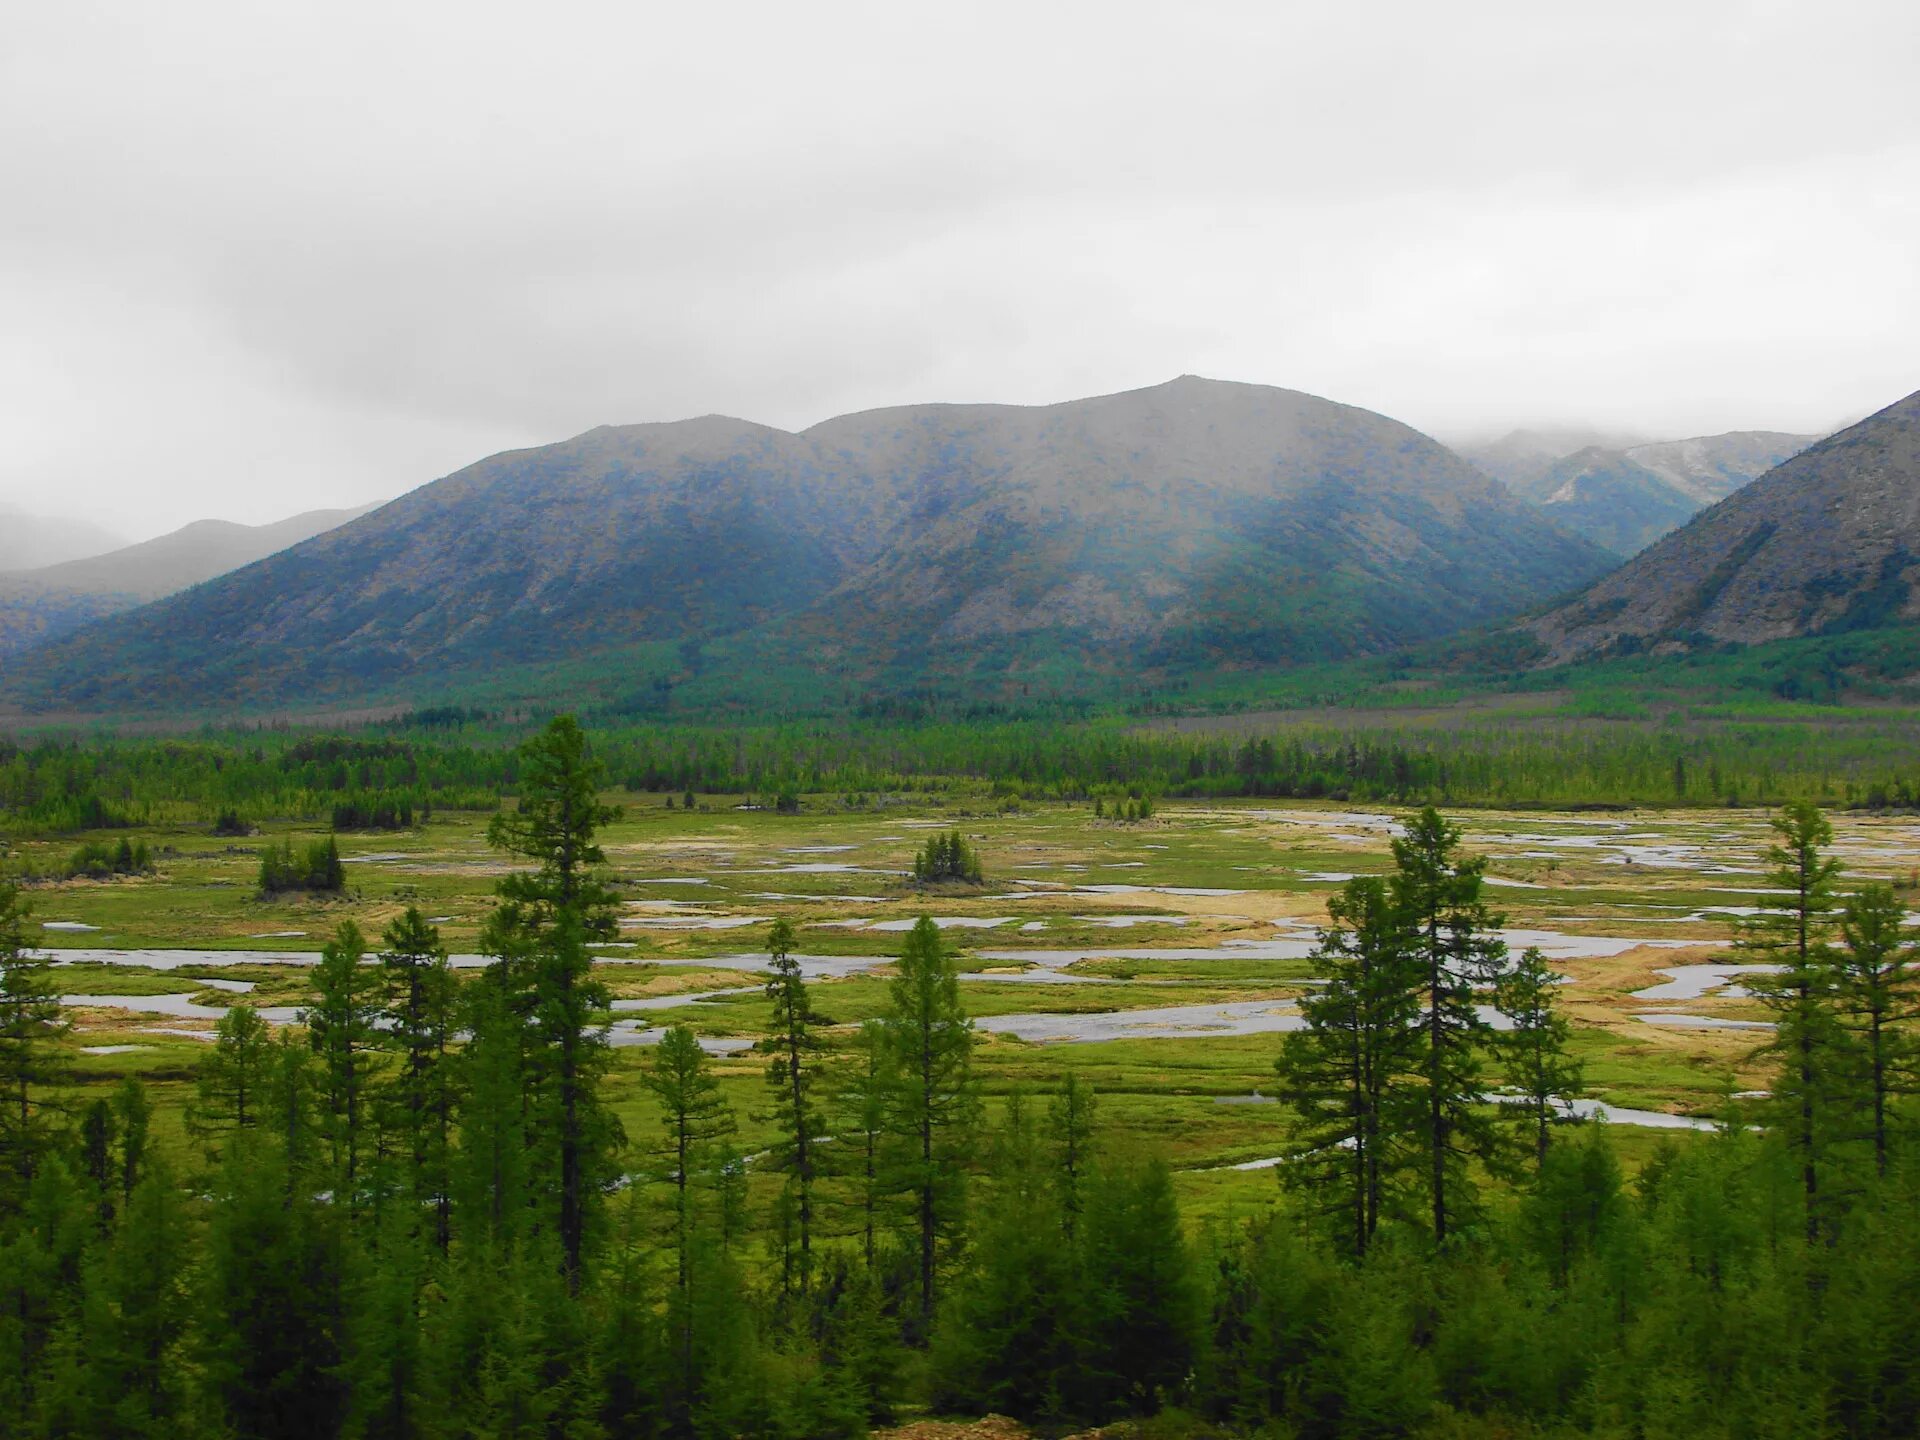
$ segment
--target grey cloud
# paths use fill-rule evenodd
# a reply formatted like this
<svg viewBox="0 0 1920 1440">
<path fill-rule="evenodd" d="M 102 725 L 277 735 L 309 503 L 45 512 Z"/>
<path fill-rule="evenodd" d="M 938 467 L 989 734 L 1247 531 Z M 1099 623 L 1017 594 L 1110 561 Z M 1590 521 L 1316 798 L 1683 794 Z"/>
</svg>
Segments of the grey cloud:
<svg viewBox="0 0 1920 1440">
<path fill-rule="evenodd" d="M 17 414 L 0 438 L 0 496 L 49 511 L 109 504 L 149 531 L 207 512 L 254 520 L 396 492 L 493 450 L 612 423 L 720 410 L 795 427 L 846 409 L 925 399 L 1047 401 L 1196 371 L 1315 390 L 1441 431 L 1563 418 L 1663 432 L 1826 425 L 1914 389 L 1920 105 L 1909 73 L 1920 24 L 1903 3 L 1710 4 L 1014 5 L 450 6 L 33 6 L 0 56 L 0 181 L 18 220 L 0 232 L 0 305 L 21 321 L 0 337 L 0 370 Z"/>
</svg>

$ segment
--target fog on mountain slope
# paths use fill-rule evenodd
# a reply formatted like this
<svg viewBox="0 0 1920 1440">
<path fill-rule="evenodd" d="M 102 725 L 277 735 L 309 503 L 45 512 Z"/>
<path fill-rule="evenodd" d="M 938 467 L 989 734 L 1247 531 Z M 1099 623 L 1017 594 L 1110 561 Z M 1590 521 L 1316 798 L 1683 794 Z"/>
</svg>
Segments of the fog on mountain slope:
<svg viewBox="0 0 1920 1440">
<path fill-rule="evenodd" d="M 1143 390 L 1050 406 L 926 405 L 841 416 L 796 434 L 725 417 L 597 429 L 563 443 L 492 457 L 262 563 L 47 647 L 9 693 L 42 705 L 109 706 L 428 689 L 448 678 L 597 654 L 620 684 L 672 683 L 692 646 L 718 641 L 860 686 L 968 678 L 993 695 L 1032 676 L 1128 675 L 1281 664 L 1374 651 L 1492 621 L 1601 573 L 1609 562 L 1427 437 L 1386 417 L 1296 392 L 1187 377 Z"/>
<path fill-rule="evenodd" d="M 1697 513 L 1813 443 L 1819 437 L 1767 431 L 1744 431 L 1672 441 L 1600 440 L 1596 431 L 1522 431 L 1489 443 L 1465 446 L 1462 453 L 1525 499 L 1541 506 L 1555 523 L 1623 558 L 1633 555 Z"/>
<path fill-rule="evenodd" d="M 0 572 L 22 571 L 102 553 L 125 544 L 125 538 L 102 526 L 86 521 L 30 514 L 0 502 Z"/>
<path fill-rule="evenodd" d="M 1455 451 L 1485 473 L 1502 482 L 1519 497 L 1537 503 L 1544 500 L 1554 487 L 1543 484 L 1549 470 L 1558 462 L 1580 451 L 1596 449 L 1613 451 L 1648 443 L 1648 436 L 1588 427 L 1519 428 L 1492 440 L 1460 440 L 1453 443 Z"/>
<path fill-rule="evenodd" d="M 13 574 L 0 574 L 0 658 L 13 656 L 69 633 L 91 621 L 122 612 L 237 569 L 368 513 L 371 507 L 345 510 L 317 510 L 256 527 L 213 519 L 194 522 L 170 534 L 113 551 Z"/>
<path fill-rule="evenodd" d="M 1798 454 L 1716 504 L 1577 598 L 1526 624 L 1554 662 L 1601 655 L 1680 651 L 1715 642 L 1751 643 L 1872 627 L 1920 618 L 1913 582 L 1920 577 L 1920 392 Z"/>
</svg>

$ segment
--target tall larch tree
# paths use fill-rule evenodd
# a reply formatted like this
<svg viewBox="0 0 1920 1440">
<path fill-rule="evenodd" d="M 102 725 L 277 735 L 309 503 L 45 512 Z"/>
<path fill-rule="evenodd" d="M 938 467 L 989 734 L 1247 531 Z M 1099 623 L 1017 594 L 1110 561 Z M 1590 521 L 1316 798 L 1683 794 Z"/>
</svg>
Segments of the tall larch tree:
<svg viewBox="0 0 1920 1440">
<path fill-rule="evenodd" d="M 31 1181 L 48 1141 L 39 1094 L 55 1077 L 59 1066 L 58 1041 L 67 1028 L 48 962 L 35 951 L 26 933 L 29 908 L 17 884 L 0 879 L 0 1187 L 0 1204 L 19 1197 L 7 1193 Z"/>
<path fill-rule="evenodd" d="M 598 799 L 603 770 L 591 757 L 584 731 L 572 716 L 559 716 L 517 752 L 520 796 L 514 809 L 500 813 L 488 825 L 489 844 L 532 862 L 532 869 L 507 876 L 496 887 L 501 901 L 485 930 L 483 945 L 496 959 L 495 979 L 525 1019 L 530 1135 L 542 1153 L 540 1183 L 554 1190 L 562 1261 L 570 1286 L 578 1289 L 589 1221 L 588 1210 L 618 1135 L 618 1122 L 599 1099 L 597 1082 L 608 1064 L 606 988 L 592 979 L 590 942 L 615 934 L 615 897 L 598 873 L 606 858 L 595 837 L 619 812 Z"/>
<path fill-rule="evenodd" d="M 1423 978 L 1415 936 L 1378 876 L 1350 880 L 1329 903 L 1330 924 L 1315 952 L 1315 969 L 1327 982 L 1299 1002 L 1306 1028 L 1285 1037 L 1277 1063 L 1282 1098 L 1305 1122 L 1280 1178 L 1310 1205 L 1341 1218 L 1348 1245 L 1356 1256 L 1366 1255 L 1386 1211 L 1388 1186 L 1407 1149 L 1406 1107 L 1391 1104 L 1418 1077 L 1419 988 Z"/>
<path fill-rule="evenodd" d="M 774 1051 L 767 1073 L 779 1138 L 769 1158 L 787 1177 L 788 1194 L 782 1205 L 790 1206 L 797 1249 L 783 1244 L 783 1288 L 804 1294 L 810 1289 L 813 1265 L 812 1241 L 815 1152 L 823 1128 L 813 1093 L 815 1084 L 814 1057 L 821 1045 L 814 1033 L 811 1001 L 798 958 L 792 952 L 797 939 L 792 924 L 783 918 L 774 924 L 768 938 L 771 974 L 764 988 L 773 1005 L 772 1025 L 764 1043 Z"/>
<path fill-rule="evenodd" d="M 1814 1240 L 1829 1229 L 1829 1198 L 1821 1193 L 1824 1164 L 1838 1136 L 1836 1082 L 1844 1039 L 1836 1008 L 1840 974 L 1833 950 L 1838 863 L 1823 852 L 1832 842 L 1832 827 L 1818 806 L 1802 801 L 1789 803 L 1774 818 L 1775 841 L 1767 850 L 1767 884 L 1778 893 L 1762 895 L 1758 914 L 1744 921 L 1738 945 L 1751 959 L 1779 966 L 1778 973 L 1750 976 L 1748 986 L 1776 1017 L 1777 1029 L 1771 1049 L 1782 1067 L 1773 1094 L 1781 1131 L 1799 1167 L 1808 1240 Z"/>
<path fill-rule="evenodd" d="M 1570 1052 L 1571 1026 L 1555 1004 L 1555 988 L 1562 978 L 1549 968 L 1539 948 L 1529 947 L 1495 983 L 1493 1002 L 1510 1027 L 1499 1038 L 1498 1050 L 1510 1085 L 1519 1092 L 1521 1103 L 1515 1106 L 1529 1129 L 1536 1173 L 1544 1165 L 1554 1125 L 1569 1118 L 1565 1104 L 1585 1092 L 1581 1068 Z"/>
<path fill-rule="evenodd" d="M 1840 922 L 1843 947 L 1836 954 L 1838 1002 L 1861 1053 L 1867 1116 L 1872 1141 L 1876 1174 L 1886 1176 L 1890 1160 L 1890 1119 L 1892 1101 L 1913 1088 L 1913 1022 L 1920 1017 L 1920 950 L 1905 932 L 1906 906 L 1887 884 L 1865 884 L 1845 900 Z"/>
<path fill-rule="evenodd" d="M 889 991 L 889 1008 L 881 1022 L 889 1055 L 888 1128 L 895 1145 L 895 1188 L 910 1197 L 918 1240 L 919 1302 L 922 1327 L 930 1325 L 935 1306 L 938 1261 L 943 1242 L 958 1235 L 962 1222 L 967 1137 L 978 1115 L 978 1102 L 971 1075 L 973 1029 L 960 1001 L 955 966 L 932 919 L 923 915 L 910 930 Z"/>
<path fill-rule="evenodd" d="M 416 1213 L 431 1208 L 435 1245 L 444 1252 L 450 1239 L 450 1170 L 455 1089 L 447 1053 L 454 1034 L 455 984 L 438 929 L 427 922 L 416 907 L 410 907 L 384 931 L 380 960 L 385 1044 L 398 1055 L 398 1067 L 386 1089 L 384 1128 L 396 1138 L 408 1175 L 403 1190 Z"/>
<path fill-rule="evenodd" d="M 1460 830 L 1429 806 L 1407 821 L 1405 833 L 1391 844 L 1396 869 L 1388 881 L 1391 901 L 1408 929 L 1420 974 L 1420 1087 L 1414 1099 L 1434 1243 L 1443 1245 L 1468 1201 L 1468 1165 L 1472 1160 L 1490 1158 L 1497 1150 L 1497 1136 L 1482 1104 L 1482 1060 L 1492 1029 L 1477 1009 L 1477 992 L 1497 974 L 1505 954 L 1496 919 L 1482 903 L 1484 859 L 1459 857 Z"/>
<path fill-rule="evenodd" d="M 375 975 L 365 963 L 366 941 L 356 923 L 343 920 L 314 969 L 315 1004 L 303 1012 L 310 1045 L 319 1062 L 320 1118 L 336 1180 L 351 1207 L 357 1200 L 368 1104 L 379 1001 Z"/>
</svg>

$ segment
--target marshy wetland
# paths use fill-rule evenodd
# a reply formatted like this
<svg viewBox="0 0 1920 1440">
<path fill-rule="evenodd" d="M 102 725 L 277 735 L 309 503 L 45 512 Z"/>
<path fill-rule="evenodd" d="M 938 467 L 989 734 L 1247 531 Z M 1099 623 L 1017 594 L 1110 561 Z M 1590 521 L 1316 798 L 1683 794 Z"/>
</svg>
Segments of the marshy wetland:
<svg viewBox="0 0 1920 1440">
<path fill-rule="evenodd" d="M 759 981 L 768 927 L 789 920 L 831 1051 L 848 1048 L 857 1023 L 881 1013 L 902 933 L 918 915 L 932 915 L 959 963 L 962 1001 L 977 1025 L 975 1068 L 992 1105 L 1019 1089 L 1050 1090 L 1075 1073 L 1102 1095 L 1102 1124 L 1115 1138 L 1168 1156 L 1193 1216 L 1269 1200 L 1273 1179 L 1252 1168 L 1287 1142 L 1286 1107 L 1221 1102 L 1271 1095 L 1279 1034 L 1301 1026 L 1297 1000 L 1316 982 L 1312 954 L 1329 898 L 1349 877 L 1386 872 L 1401 812 L 1303 804 L 1167 802 L 1148 820 L 1114 823 L 1071 803 L 971 812 L 963 799 L 850 809 L 812 798 L 785 815 L 709 795 L 692 811 L 650 795 L 615 795 L 623 813 L 602 835 L 620 904 L 618 938 L 596 947 L 596 972 L 613 994 L 611 1101 L 633 1135 L 657 1126 L 638 1068 L 665 1025 L 687 1024 L 707 1049 L 753 1147 L 766 1060 L 751 1049 L 772 1021 Z M 1467 852 L 1487 857 L 1486 886 L 1512 953 L 1537 946 L 1564 980 L 1556 992 L 1591 1092 L 1629 1166 L 1656 1142 L 1704 1122 L 1736 1122 L 1767 1084 L 1765 1011 L 1739 982 L 1754 971 L 1731 946 L 1736 923 L 1766 897 L 1767 812 L 1730 810 L 1454 811 Z M 435 922 L 461 973 L 483 966 L 481 931 L 508 863 L 487 845 L 483 813 L 443 812 L 415 830 L 339 837 L 349 882 L 342 897 L 260 896 L 255 883 L 263 847 L 298 829 L 222 839 L 198 824 L 141 832 L 157 861 L 153 875 L 32 884 L 33 919 L 72 1019 L 70 1085 L 91 1089 L 131 1074 L 151 1087 L 161 1136 L 181 1141 L 180 1114 L 225 1008 L 252 1006 L 273 1026 L 299 1024 L 320 946 L 344 919 L 374 936 L 409 906 Z M 1920 857 L 1920 821 L 1837 813 L 1833 849 L 1849 880 L 1888 879 L 1909 896 Z M 914 853 L 931 832 L 959 828 L 982 857 L 984 884 L 922 887 L 911 880 Z M 16 855 L 49 872 L 73 838 L 20 840 Z"/>
</svg>

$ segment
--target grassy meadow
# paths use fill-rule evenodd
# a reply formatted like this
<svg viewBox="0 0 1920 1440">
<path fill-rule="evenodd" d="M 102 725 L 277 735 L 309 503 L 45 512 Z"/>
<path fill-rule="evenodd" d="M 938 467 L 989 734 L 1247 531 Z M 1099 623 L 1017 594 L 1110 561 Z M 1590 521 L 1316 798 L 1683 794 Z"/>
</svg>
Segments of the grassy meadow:
<svg viewBox="0 0 1920 1440">
<path fill-rule="evenodd" d="M 1099 1016 L 1263 1001 L 1278 1015 L 1313 977 L 1305 952 L 1340 880 L 1387 868 L 1393 811 L 1304 802 L 1164 802 L 1147 821 L 1112 822 L 1082 803 L 1009 803 L 981 788 L 850 808 L 835 796 L 805 795 L 796 814 L 752 807 L 736 796 L 613 795 L 623 814 L 602 837 L 622 904 L 620 942 L 603 948 L 598 970 L 616 998 L 611 1102 L 625 1125 L 633 1165 L 648 1165 L 661 1125 L 640 1076 L 651 1052 L 643 1028 L 684 1021 L 708 1042 L 748 1154 L 771 1139 L 762 1054 L 741 1048 L 765 1032 L 771 1006 L 755 988 L 765 933 L 780 916 L 797 926 L 831 1047 L 845 1052 L 855 1024 L 884 1010 L 890 962 L 912 917 L 933 914 L 961 960 L 964 1004 L 981 1025 L 975 1063 L 991 1107 L 1017 1091 L 1050 1092 L 1071 1072 L 1094 1085 L 1108 1140 L 1168 1156 L 1192 1222 L 1267 1205 L 1277 1191 L 1271 1170 L 1231 1168 L 1280 1153 L 1287 1112 L 1270 1101 L 1278 1033 L 1235 1033 L 1202 1010 L 1111 1039 L 1030 1041 L 987 1028 L 1011 1015 Z M 29 892 L 46 949 L 68 961 L 55 972 L 72 1005 L 70 1091 L 97 1094 L 130 1073 L 152 1086 L 162 1144 L 189 1149 L 181 1117 L 221 1006 L 265 1006 L 278 1022 L 311 998 L 307 964 L 337 925 L 351 918 L 372 938 L 409 905 L 434 920 L 455 956 L 473 956 L 505 861 L 486 846 L 484 811 L 440 811 L 409 830 L 339 836 L 349 887 L 340 898 L 258 894 L 259 854 L 270 843 L 316 839 L 324 829 L 272 821 L 250 836 L 222 837 L 196 821 L 135 830 L 155 859 L 155 874 L 102 880 L 37 880 Z M 1735 918 L 1759 899 L 1766 812 L 1720 809 L 1577 814 L 1483 810 L 1460 814 L 1468 851 L 1489 856 L 1488 898 L 1506 915 L 1512 946 L 1540 943 L 1567 982 L 1560 992 L 1592 1095 L 1609 1106 L 1704 1118 L 1734 1114 L 1767 1079 L 1752 1057 L 1764 1030 L 1700 1028 L 1683 1020 L 1757 1021 L 1759 1007 L 1722 986 L 1685 999 L 1636 999 L 1671 966 L 1727 962 Z M 1920 824 L 1902 817 L 1838 816 L 1835 851 L 1852 873 L 1909 883 L 1920 854 Z M 920 888 L 909 880 L 914 850 L 939 828 L 959 828 L 983 857 L 985 884 Z M 13 864 L 49 876 L 86 834 L 19 838 Z M 1612 1131 L 1629 1166 L 1690 1133 L 1616 1123 Z M 156 951 L 109 965 L 88 952 Z"/>
</svg>

